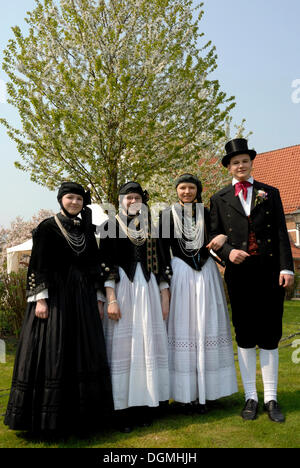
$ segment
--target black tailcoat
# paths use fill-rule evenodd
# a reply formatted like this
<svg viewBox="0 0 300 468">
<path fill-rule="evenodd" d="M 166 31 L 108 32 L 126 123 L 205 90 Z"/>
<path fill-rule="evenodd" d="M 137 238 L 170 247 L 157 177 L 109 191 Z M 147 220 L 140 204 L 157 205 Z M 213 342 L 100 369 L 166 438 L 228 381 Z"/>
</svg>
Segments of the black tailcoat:
<svg viewBox="0 0 300 468">
<path fill-rule="evenodd" d="M 232 184 L 217 192 L 211 199 L 210 215 L 211 223 L 210 239 L 219 234 L 224 234 L 228 236 L 227 241 L 217 253 L 226 263 L 225 277 L 231 302 L 234 323 L 236 330 L 236 336 L 239 346 L 247 348 L 257 345 L 268 350 L 276 348 L 281 337 L 284 288 L 279 287 L 279 272 L 286 269 L 293 271 L 293 261 L 283 208 L 278 189 L 254 180 L 250 218 L 258 247 L 259 255 L 248 258 L 241 264 L 237 265 L 229 261 L 230 250 L 237 249 L 248 252 L 249 222 L 238 196 L 235 196 L 235 189 Z M 267 193 L 267 199 L 263 200 L 258 195 L 259 189 Z"/>
</svg>

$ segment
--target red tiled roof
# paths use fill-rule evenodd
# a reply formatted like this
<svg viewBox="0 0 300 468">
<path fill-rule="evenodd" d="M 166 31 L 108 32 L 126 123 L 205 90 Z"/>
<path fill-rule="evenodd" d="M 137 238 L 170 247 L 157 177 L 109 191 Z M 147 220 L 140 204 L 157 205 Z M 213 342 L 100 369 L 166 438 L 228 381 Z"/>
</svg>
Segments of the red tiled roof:
<svg viewBox="0 0 300 468">
<path fill-rule="evenodd" d="M 257 154 L 253 166 L 253 177 L 257 180 L 267 184 L 279 188 L 285 214 L 287 214 L 297 210 L 300 206 L 300 145 L 297 145 L 268 152 Z"/>
</svg>

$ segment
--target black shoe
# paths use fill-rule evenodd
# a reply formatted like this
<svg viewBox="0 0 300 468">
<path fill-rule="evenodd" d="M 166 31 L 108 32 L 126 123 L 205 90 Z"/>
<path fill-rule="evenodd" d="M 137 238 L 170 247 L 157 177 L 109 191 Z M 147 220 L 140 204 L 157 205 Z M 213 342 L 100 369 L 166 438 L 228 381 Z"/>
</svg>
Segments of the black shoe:
<svg viewBox="0 0 300 468">
<path fill-rule="evenodd" d="M 174 413 L 180 415 L 182 414 L 188 416 L 192 416 L 195 412 L 194 404 L 192 403 L 186 403 L 176 402 L 171 404 L 172 411 L 174 411 Z"/>
<path fill-rule="evenodd" d="M 194 413 L 202 415 L 207 413 L 208 410 L 206 405 L 204 404 L 200 404 L 197 399 L 197 401 L 196 401 L 192 403 L 193 407 L 193 411 Z"/>
<path fill-rule="evenodd" d="M 155 418 L 162 418 L 168 415 L 170 410 L 169 400 L 161 402 L 160 402 L 158 407 L 156 407 L 153 411 Z"/>
<path fill-rule="evenodd" d="M 184 403 L 186 404 L 181 404 L 181 412 L 185 415 L 189 416 L 194 414 L 195 411 L 194 406 L 192 403 Z"/>
<path fill-rule="evenodd" d="M 153 422 L 153 408 L 144 406 L 142 407 L 136 407 L 134 408 L 135 412 L 135 422 L 139 427 L 143 427 L 145 428 L 151 426 Z"/>
<path fill-rule="evenodd" d="M 197 414 L 201 414 L 202 415 L 207 413 L 208 411 L 207 406 L 204 404 L 198 404 L 196 407 L 196 412 Z"/>
<path fill-rule="evenodd" d="M 125 426 L 119 426 L 119 431 L 123 433 L 127 433 L 127 434 L 132 432 L 133 428 L 134 427 L 127 425 L 123 425 Z"/>
<path fill-rule="evenodd" d="M 132 432 L 134 426 L 134 422 L 132 416 L 132 412 L 131 408 L 126 408 L 128 409 L 120 410 L 116 410 L 114 415 L 115 419 L 115 426 L 117 430 L 123 433 L 128 433 Z"/>
<path fill-rule="evenodd" d="M 257 401 L 252 399 L 248 399 L 242 411 L 241 415 L 244 420 L 255 420 L 257 417 L 258 407 L 258 403 Z"/>
<path fill-rule="evenodd" d="M 264 410 L 268 412 L 268 415 L 269 417 L 272 421 L 281 423 L 285 421 L 285 417 L 282 413 L 278 404 L 277 401 L 273 400 L 272 400 L 265 404 L 264 405 Z"/>
<path fill-rule="evenodd" d="M 141 427 L 145 427 L 143 428 L 149 427 L 153 424 L 153 420 L 149 419 L 144 419 L 146 420 L 141 420 L 138 425 Z"/>
</svg>

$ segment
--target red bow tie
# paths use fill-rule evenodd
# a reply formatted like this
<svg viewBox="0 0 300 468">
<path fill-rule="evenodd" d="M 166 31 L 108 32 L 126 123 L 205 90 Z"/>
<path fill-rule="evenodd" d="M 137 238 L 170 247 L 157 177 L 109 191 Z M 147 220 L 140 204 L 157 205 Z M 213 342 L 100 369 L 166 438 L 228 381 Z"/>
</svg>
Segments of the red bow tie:
<svg viewBox="0 0 300 468">
<path fill-rule="evenodd" d="M 235 196 L 239 196 L 238 195 L 242 189 L 243 193 L 244 200 L 248 199 L 247 198 L 247 191 L 248 187 L 251 187 L 252 185 L 250 182 L 246 181 L 242 181 L 235 184 Z"/>
</svg>

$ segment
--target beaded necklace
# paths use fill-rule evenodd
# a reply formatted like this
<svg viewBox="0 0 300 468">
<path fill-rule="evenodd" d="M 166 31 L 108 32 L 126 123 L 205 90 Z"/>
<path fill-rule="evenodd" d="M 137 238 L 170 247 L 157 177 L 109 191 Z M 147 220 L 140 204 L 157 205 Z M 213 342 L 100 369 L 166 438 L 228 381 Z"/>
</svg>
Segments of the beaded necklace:
<svg viewBox="0 0 300 468">
<path fill-rule="evenodd" d="M 196 220 L 193 215 L 194 214 L 188 212 L 189 209 L 183 208 L 183 217 L 182 214 L 182 208 L 179 203 L 177 203 L 172 205 L 172 212 L 174 223 L 175 235 L 178 241 L 181 250 L 187 257 L 194 257 L 200 250 L 204 242 L 204 205 L 199 203 L 196 204 Z"/>
<path fill-rule="evenodd" d="M 59 220 L 57 216 L 55 214 L 54 218 L 61 232 L 62 233 L 71 249 L 78 255 L 82 253 L 85 250 L 86 246 L 86 240 L 85 235 L 84 233 L 78 234 L 72 234 L 68 232 L 67 231 Z"/>
<path fill-rule="evenodd" d="M 127 226 L 120 217 L 119 215 L 116 215 L 116 218 L 121 228 L 131 242 L 137 246 L 140 246 L 144 244 L 148 237 L 148 231 L 146 232 L 144 228 L 138 230 L 136 229 L 132 229 Z"/>
</svg>

